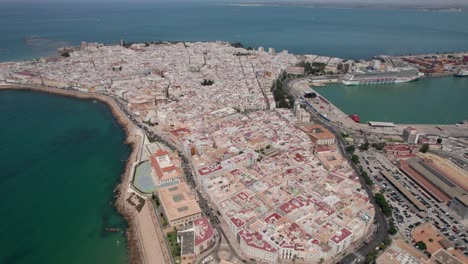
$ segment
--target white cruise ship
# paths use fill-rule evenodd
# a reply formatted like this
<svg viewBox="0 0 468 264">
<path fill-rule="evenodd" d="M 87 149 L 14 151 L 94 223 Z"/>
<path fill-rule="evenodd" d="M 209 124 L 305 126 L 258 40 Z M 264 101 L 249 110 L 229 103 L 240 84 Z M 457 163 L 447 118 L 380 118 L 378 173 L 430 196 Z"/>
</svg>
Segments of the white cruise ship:
<svg viewBox="0 0 468 264">
<path fill-rule="evenodd" d="M 346 74 L 342 79 L 342 83 L 345 85 L 365 85 L 380 84 L 399 83 L 403 83 L 418 80 L 420 75 L 417 69 L 403 69 L 398 71 L 378 72 L 368 72 L 362 73 Z"/>
<path fill-rule="evenodd" d="M 459 70 L 456 74 L 453 75 L 456 77 L 468 77 L 468 69 L 466 70 L 461 70 L 463 69 Z"/>
</svg>

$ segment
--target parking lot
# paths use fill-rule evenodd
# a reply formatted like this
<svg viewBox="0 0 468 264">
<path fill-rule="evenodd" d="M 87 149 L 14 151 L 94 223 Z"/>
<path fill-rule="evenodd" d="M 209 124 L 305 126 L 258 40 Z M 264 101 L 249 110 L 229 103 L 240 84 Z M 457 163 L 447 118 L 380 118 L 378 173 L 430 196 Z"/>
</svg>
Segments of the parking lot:
<svg viewBox="0 0 468 264">
<path fill-rule="evenodd" d="M 426 222 L 431 221 L 436 228 L 462 252 L 466 255 L 468 255 L 467 243 L 468 244 L 466 227 L 460 223 L 460 217 L 445 204 L 439 203 L 432 198 L 413 181 L 405 175 L 382 154 L 370 149 L 367 151 L 359 152 L 364 170 L 373 177 L 374 182 L 384 193 L 387 200 L 393 209 L 393 219 L 399 232 L 396 234 L 401 236 L 408 242 L 412 243 L 411 233 L 412 229 L 421 224 Z M 426 212 L 421 211 L 412 203 L 390 182 L 382 175 L 383 170 L 390 173 L 402 186 L 426 207 L 428 208 Z"/>
</svg>

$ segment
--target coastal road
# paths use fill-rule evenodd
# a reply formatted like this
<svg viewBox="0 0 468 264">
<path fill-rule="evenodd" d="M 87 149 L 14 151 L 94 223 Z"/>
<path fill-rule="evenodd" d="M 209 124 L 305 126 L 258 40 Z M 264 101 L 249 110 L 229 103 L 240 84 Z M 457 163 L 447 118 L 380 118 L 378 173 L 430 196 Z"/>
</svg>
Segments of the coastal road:
<svg viewBox="0 0 468 264">
<path fill-rule="evenodd" d="M 360 247 L 337 262 L 345 264 L 354 262 L 357 258 L 361 259 L 362 256 L 365 256 L 377 248 L 388 236 L 388 225 L 385 217 L 379 207 L 375 202 L 375 199 L 373 193 L 361 177 L 359 177 L 361 184 L 366 191 L 370 202 L 375 206 L 375 213 L 374 220 L 376 224 L 376 229 L 371 239 L 367 241 Z M 358 168 L 351 160 L 345 149 L 346 144 L 340 134 L 340 129 L 335 127 L 333 123 L 324 119 L 317 114 L 313 109 L 307 108 L 311 116 L 313 122 L 322 125 L 335 135 L 338 144 L 338 148 L 341 153 L 347 160 L 356 173 L 356 175 L 360 175 Z M 295 100 L 300 100 L 300 97 L 290 92 L 291 90 L 289 85 L 295 82 L 293 80 L 289 80 L 285 82 L 285 87 L 288 92 L 295 97 Z M 298 80 L 304 79 L 303 77 Z M 357 130 L 355 134 L 358 134 Z"/>
<path fill-rule="evenodd" d="M 236 251 L 232 245 L 231 242 L 220 226 L 220 222 L 214 213 L 212 212 L 208 202 L 203 196 L 201 192 L 197 189 L 196 183 L 193 178 L 193 169 L 190 165 L 191 163 L 189 158 L 179 149 L 171 142 L 167 140 L 165 135 L 157 132 L 140 123 L 136 119 L 131 113 L 127 111 L 123 104 L 119 99 L 114 97 L 114 99 L 123 112 L 140 128 L 144 131 L 148 138 L 152 142 L 156 141 L 160 142 L 169 147 L 173 150 L 177 151 L 182 160 L 182 167 L 186 176 L 187 182 L 195 189 L 199 199 L 198 200 L 200 207 L 205 214 L 210 220 L 214 228 L 218 231 L 219 239 L 221 239 L 221 235 L 223 236 L 227 243 L 233 255 L 242 262 L 246 262 Z M 220 243 L 215 246 L 215 253 L 219 247 Z"/>
</svg>

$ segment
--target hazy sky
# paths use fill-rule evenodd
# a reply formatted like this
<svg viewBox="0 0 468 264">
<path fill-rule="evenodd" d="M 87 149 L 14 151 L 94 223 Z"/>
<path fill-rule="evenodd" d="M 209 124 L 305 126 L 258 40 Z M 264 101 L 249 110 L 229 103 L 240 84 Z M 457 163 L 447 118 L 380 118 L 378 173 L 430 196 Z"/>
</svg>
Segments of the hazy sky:
<svg viewBox="0 0 468 264">
<path fill-rule="evenodd" d="M 381 4 L 392 5 L 425 5 L 429 6 L 438 5 L 453 5 L 468 6 L 468 0 L 0 0 L 0 3 L 4 2 L 16 3 L 20 2 L 29 3 L 54 2 L 55 3 L 79 3 L 90 2 L 94 3 L 125 2 L 133 3 L 138 2 L 148 2 L 152 3 L 163 2 L 168 2 L 172 3 L 177 2 L 190 2 L 194 3 L 198 2 L 231 3 L 236 3 L 240 2 L 245 3 L 251 2 L 256 3 L 272 3 L 279 2 L 286 3 L 284 2 L 305 3 L 322 3 L 333 4 L 337 3 L 352 4 L 366 4 L 377 5 Z"/>
</svg>

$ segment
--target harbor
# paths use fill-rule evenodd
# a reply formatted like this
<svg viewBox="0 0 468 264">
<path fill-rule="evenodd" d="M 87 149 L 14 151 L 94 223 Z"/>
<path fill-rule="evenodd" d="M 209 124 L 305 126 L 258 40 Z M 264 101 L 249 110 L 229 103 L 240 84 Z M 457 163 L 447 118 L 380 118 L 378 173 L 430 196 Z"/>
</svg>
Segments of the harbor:
<svg viewBox="0 0 468 264">
<path fill-rule="evenodd" d="M 348 114 L 358 114 L 362 122 L 373 121 L 381 121 L 405 124 L 439 124 L 452 125 L 462 122 L 468 118 L 468 112 L 465 99 L 468 98 L 468 78 L 442 77 L 437 78 L 424 78 L 415 82 L 400 84 L 390 84 L 355 86 L 346 86 L 339 84 L 331 84 L 321 87 L 313 87 L 317 92 L 337 106 L 344 112 Z"/>
<path fill-rule="evenodd" d="M 335 83 L 311 88 L 309 78 L 304 78 L 289 84 L 291 92 L 297 96 L 306 93 L 315 93 L 315 98 L 304 98 L 304 104 L 318 112 L 321 116 L 346 130 L 351 130 L 382 134 L 383 135 L 400 135 L 405 128 L 409 126 L 414 127 L 423 134 L 438 134 L 445 137 L 468 137 L 468 125 L 458 123 L 468 118 L 468 110 L 464 105 L 464 98 L 468 97 L 468 91 L 464 88 L 468 86 L 468 80 L 448 77 L 446 78 L 425 78 L 416 82 L 401 84 L 391 84 L 356 86 L 350 87 Z M 445 93 L 445 98 L 450 97 L 451 103 L 446 105 L 439 102 L 441 96 L 436 88 L 441 83 L 449 83 L 453 81 L 458 85 L 449 93 Z M 431 99 L 435 101 L 424 101 L 432 108 L 436 108 L 443 112 L 440 119 L 435 118 L 436 112 L 431 110 L 431 116 L 427 116 L 414 101 L 418 98 L 408 98 L 407 96 L 419 97 L 422 101 Z M 353 114 L 359 118 L 360 124 L 353 120 Z M 455 118 L 451 120 L 442 119 L 446 117 Z M 416 90 L 427 89 L 426 93 Z M 369 122 L 378 124 L 372 127 Z M 440 89 L 448 89 L 441 85 Z M 416 88 L 407 87 L 417 85 Z M 427 91 L 434 91 L 433 95 Z M 454 113 L 446 113 L 450 110 Z M 400 105 L 400 109 L 395 108 Z M 467 85 L 463 85 L 466 81 Z"/>
</svg>

